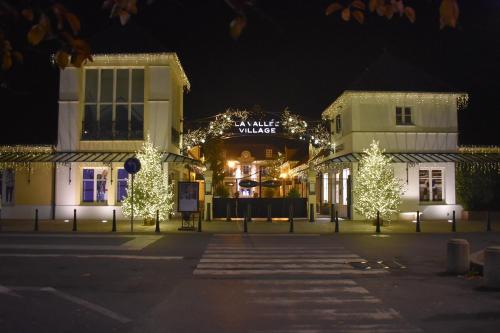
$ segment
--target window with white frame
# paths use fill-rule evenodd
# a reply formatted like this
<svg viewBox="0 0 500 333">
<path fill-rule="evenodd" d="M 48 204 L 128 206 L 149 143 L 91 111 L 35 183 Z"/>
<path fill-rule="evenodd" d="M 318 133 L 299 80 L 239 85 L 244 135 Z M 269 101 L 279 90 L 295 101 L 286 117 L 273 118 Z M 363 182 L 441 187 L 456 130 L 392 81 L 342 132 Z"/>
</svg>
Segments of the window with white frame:
<svg viewBox="0 0 500 333">
<path fill-rule="evenodd" d="M 348 204 L 347 199 L 348 191 L 347 186 L 348 188 L 348 178 L 350 174 L 350 170 L 346 168 L 347 169 L 343 169 L 342 176 L 343 176 L 342 183 L 342 203 L 343 205 L 347 205 Z"/>
<path fill-rule="evenodd" d="M 116 198 L 119 203 L 123 202 L 127 195 L 128 180 L 129 176 L 128 172 L 125 169 L 121 168 L 117 170 L 117 180 L 116 185 L 117 187 Z"/>
<path fill-rule="evenodd" d="M 329 174 L 327 173 L 323 173 L 323 183 L 322 181 L 323 189 L 323 203 L 328 203 L 329 201 Z"/>
<path fill-rule="evenodd" d="M 419 169 L 419 196 L 421 202 L 439 202 L 443 201 L 444 196 L 443 195 L 443 184 L 444 186 L 443 170 L 434 168 L 428 168 L 424 169 Z"/>
<path fill-rule="evenodd" d="M 14 199 L 15 177 L 15 173 L 13 169 L 7 169 L 3 170 L 0 170 L 0 204 L 5 205 L 14 205 Z"/>
<path fill-rule="evenodd" d="M 271 158 L 273 157 L 273 153 L 272 149 L 265 149 L 265 158 Z"/>
<path fill-rule="evenodd" d="M 412 111 L 411 107 L 408 107 L 396 106 L 395 110 L 396 118 L 396 125 L 413 125 L 412 116 Z"/>
<path fill-rule="evenodd" d="M 87 203 L 100 203 L 104 204 L 107 203 L 108 197 L 108 168 L 84 168 L 82 174 L 82 202 Z"/>
<path fill-rule="evenodd" d="M 144 135 L 144 68 L 101 68 L 99 69 L 85 69 L 85 75 L 84 110 L 82 132 L 82 140 L 142 140 Z"/>
</svg>

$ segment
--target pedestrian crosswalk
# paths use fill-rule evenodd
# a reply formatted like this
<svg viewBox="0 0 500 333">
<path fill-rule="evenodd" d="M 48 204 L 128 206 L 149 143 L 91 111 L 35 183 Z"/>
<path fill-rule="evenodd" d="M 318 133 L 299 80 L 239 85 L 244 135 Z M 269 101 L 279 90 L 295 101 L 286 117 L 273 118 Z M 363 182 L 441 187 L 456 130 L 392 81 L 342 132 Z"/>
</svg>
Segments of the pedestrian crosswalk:
<svg viewBox="0 0 500 333">
<path fill-rule="evenodd" d="M 321 237 L 316 236 L 296 238 L 292 236 L 288 237 L 267 237 L 230 235 L 226 236 L 218 235 L 212 239 L 195 270 L 193 275 L 204 276 L 232 277 L 272 275 L 307 275 L 328 276 L 351 275 L 371 275 L 386 274 L 387 270 L 382 268 L 372 269 L 360 269 L 354 264 L 366 262 L 366 260 L 346 250 L 345 248 L 333 245 Z"/>
<path fill-rule="evenodd" d="M 307 238 L 242 236 L 214 236 L 193 273 L 197 278 L 228 278 L 241 285 L 241 294 L 247 306 L 246 313 L 252 319 L 247 331 L 254 333 L 319 333 L 328 332 L 351 333 L 416 333 L 422 331 L 407 323 L 395 309 L 384 305 L 381 299 L 377 298 L 355 280 L 363 277 L 382 278 L 389 273 L 386 268 L 357 268 L 353 263 L 362 263 L 366 260 L 342 247 L 331 244 L 331 240 L 321 237 L 311 237 Z"/>
</svg>

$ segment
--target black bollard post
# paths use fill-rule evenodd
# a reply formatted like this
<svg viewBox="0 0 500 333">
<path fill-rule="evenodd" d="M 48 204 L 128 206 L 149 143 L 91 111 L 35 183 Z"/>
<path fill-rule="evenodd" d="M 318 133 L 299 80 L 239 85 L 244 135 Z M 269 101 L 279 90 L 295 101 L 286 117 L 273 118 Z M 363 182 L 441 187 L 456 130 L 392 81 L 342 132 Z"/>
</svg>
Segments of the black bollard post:
<svg viewBox="0 0 500 333">
<path fill-rule="evenodd" d="M 335 211 L 335 233 L 339 233 L 339 224 L 338 215 L 338 211 Z"/>
<path fill-rule="evenodd" d="M 493 231 L 492 230 L 490 217 L 490 213 L 491 212 L 487 211 L 487 229 L 485 229 L 489 232 Z"/>
<path fill-rule="evenodd" d="M 309 222 L 314 222 L 314 204 L 311 203 L 310 206 L 310 210 L 309 208 L 310 215 Z"/>
<path fill-rule="evenodd" d="M 289 221 L 290 227 L 289 231 L 290 233 L 294 233 L 294 227 L 293 210 L 293 206 L 290 205 L 289 208 Z"/>
<path fill-rule="evenodd" d="M 251 222 L 252 220 L 252 212 L 251 205 L 252 204 L 248 203 L 247 208 L 247 212 L 248 216 L 247 218 L 248 222 Z"/>
<path fill-rule="evenodd" d="M 380 227 L 380 215 L 378 210 L 377 212 L 376 228 L 376 233 L 380 233 L 381 232 Z"/>
<path fill-rule="evenodd" d="M 330 205 L 330 222 L 333 222 L 331 223 L 335 222 L 335 216 L 334 205 L 332 202 Z"/>
<path fill-rule="evenodd" d="M 76 209 L 74 209 L 73 224 L 72 231 L 76 232 L 77 230 L 77 218 Z"/>
<path fill-rule="evenodd" d="M 421 232 L 420 223 L 420 215 L 419 211 L 417 211 L 416 222 L 416 232 Z"/>
<path fill-rule="evenodd" d="M 112 232 L 116 232 L 116 211 L 117 210 L 113 209 L 112 227 Z"/>
<path fill-rule="evenodd" d="M 198 230 L 196 231 L 201 232 L 202 232 L 202 223 L 201 212 L 202 211 L 198 212 Z"/>
<path fill-rule="evenodd" d="M 272 211 L 271 204 L 268 204 L 267 207 L 267 222 L 272 222 Z"/>
<path fill-rule="evenodd" d="M 211 203 L 207 203 L 207 207 L 206 218 L 207 221 L 211 221 Z"/>
<path fill-rule="evenodd" d="M 456 225 L 455 210 L 453 210 L 452 219 L 452 232 L 456 232 Z"/>
<path fill-rule="evenodd" d="M 230 202 L 228 201 L 226 205 L 226 221 L 230 222 L 231 220 L 231 211 Z"/>
<path fill-rule="evenodd" d="M 156 233 L 160 233 L 160 223 L 159 214 L 159 210 L 157 210 L 156 213 L 156 226 L 155 231 Z"/>
<path fill-rule="evenodd" d="M 248 227 L 247 223 L 249 218 L 249 211 L 247 208 L 247 212 L 244 216 L 243 225 L 244 229 L 243 232 L 246 233 L 248 232 Z"/>
<path fill-rule="evenodd" d="M 35 218 L 34 231 L 38 231 L 39 230 L 38 219 L 39 219 L 38 216 L 38 209 L 35 209 Z"/>
</svg>

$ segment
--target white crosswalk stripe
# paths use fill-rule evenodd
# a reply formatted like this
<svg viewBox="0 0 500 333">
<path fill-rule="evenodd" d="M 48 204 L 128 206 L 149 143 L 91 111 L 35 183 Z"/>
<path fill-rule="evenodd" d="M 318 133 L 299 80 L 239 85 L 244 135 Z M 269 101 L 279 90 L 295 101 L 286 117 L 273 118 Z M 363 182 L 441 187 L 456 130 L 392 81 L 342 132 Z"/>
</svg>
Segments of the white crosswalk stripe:
<svg viewBox="0 0 500 333">
<path fill-rule="evenodd" d="M 382 277 L 389 272 L 384 268 L 366 269 L 357 264 L 367 261 L 342 247 L 331 245 L 328 239 L 317 237 L 303 238 L 283 237 L 224 237 L 214 236 L 193 273 L 197 278 L 227 278 L 235 280 L 242 284 L 242 296 L 249 308 L 254 310 L 251 315 L 258 317 L 247 330 L 254 333 L 317 333 L 330 332 L 353 333 L 416 333 L 422 331 L 408 324 L 395 309 L 385 306 L 382 300 L 370 294 L 368 290 L 352 279 L 364 277 Z"/>
</svg>

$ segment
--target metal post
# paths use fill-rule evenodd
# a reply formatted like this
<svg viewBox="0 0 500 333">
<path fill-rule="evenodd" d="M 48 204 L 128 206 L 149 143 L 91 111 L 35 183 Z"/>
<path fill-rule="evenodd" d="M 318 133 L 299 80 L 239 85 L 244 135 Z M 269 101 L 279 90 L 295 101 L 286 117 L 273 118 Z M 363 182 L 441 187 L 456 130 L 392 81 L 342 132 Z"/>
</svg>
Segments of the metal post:
<svg viewBox="0 0 500 333">
<path fill-rule="evenodd" d="M 132 173 L 131 188 L 131 216 L 130 223 L 131 233 L 133 233 L 133 229 L 134 211 L 134 173 Z"/>
<path fill-rule="evenodd" d="M 112 232 L 116 232 L 116 211 L 117 210 L 113 209 L 113 213 L 112 226 Z"/>
<path fill-rule="evenodd" d="M 159 216 L 159 210 L 157 210 L 156 213 L 156 226 L 155 231 L 156 233 L 160 233 L 160 226 L 159 221 L 160 223 Z"/>
<path fill-rule="evenodd" d="M 38 209 L 35 209 L 35 218 L 34 231 L 38 231 L 39 230 L 38 219 Z"/>
<path fill-rule="evenodd" d="M 487 231 L 490 232 L 492 231 L 490 216 L 490 212 L 488 210 L 487 213 Z"/>
<path fill-rule="evenodd" d="M 77 231 L 77 218 L 76 209 L 74 209 L 73 224 L 72 231 Z"/>
<path fill-rule="evenodd" d="M 271 204 L 268 204 L 267 207 L 267 222 L 272 222 L 272 211 Z"/>
<path fill-rule="evenodd" d="M 381 232 L 380 227 L 380 215 L 378 210 L 377 212 L 376 228 L 376 233 L 380 233 Z"/>
<path fill-rule="evenodd" d="M 416 224 L 416 232 L 421 232 L 420 223 L 420 215 L 419 211 L 417 211 Z"/>
<path fill-rule="evenodd" d="M 229 222 L 231 221 L 231 209 L 229 200 L 228 199 L 226 206 L 226 221 Z"/>
<path fill-rule="evenodd" d="M 452 219 L 452 232 L 456 232 L 456 225 L 455 210 L 453 210 Z"/>
<path fill-rule="evenodd" d="M 290 227 L 289 231 L 290 233 L 294 233 L 294 226 L 293 211 L 293 207 L 291 204 L 289 207 L 289 221 Z"/>
<path fill-rule="evenodd" d="M 314 222 L 314 205 L 312 202 L 310 205 L 310 210 L 309 208 L 310 213 L 310 217 L 309 222 Z"/>
<path fill-rule="evenodd" d="M 338 233 L 339 231 L 339 224 L 338 215 L 338 211 L 335 211 L 335 233 Z"/>
<path fill-rule="evenodd" d="M 202 223 L 201 212 L 202 211 L 198 212 L 198 230 L 196 231 L 201 232 L 202 232 Z M 159 223 L 158 225 L 158 233 L 159 231 Z"/>
<path fill-rule="evenodd" d="M 247 220 L 248 222 L 250 212 L 249 211 L 247 208 L 247 214 L 245 214 L 243 224 L 244 222 L 244 233 L 247 233 L 248 231 Z"/>
<path fill-rule="evenodd" d="M 211 203 L 207 203 L 207 210 L 206 212 L 207 216 L 206 220 L 209 221 L 211 221 Z"/>
<path fill-rule="evenodd" d="M 332 202 L 330 205 L 330 222 L 333 222 L 331 223 L 335 222 L 335 216 L 334 205 Z"/>
<path fill-rule="evenodd" d="M 247 206 L 248 222 L 251 222 L 252 221 L 252 217 L 251 204 L 249 203 L 248 202 Z"/>
</svg>

